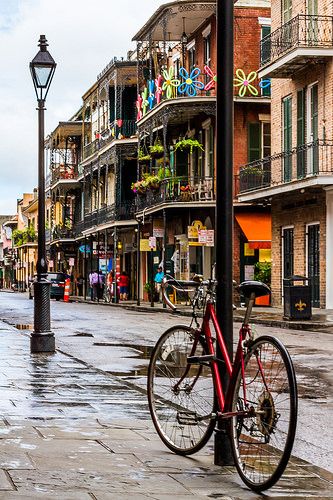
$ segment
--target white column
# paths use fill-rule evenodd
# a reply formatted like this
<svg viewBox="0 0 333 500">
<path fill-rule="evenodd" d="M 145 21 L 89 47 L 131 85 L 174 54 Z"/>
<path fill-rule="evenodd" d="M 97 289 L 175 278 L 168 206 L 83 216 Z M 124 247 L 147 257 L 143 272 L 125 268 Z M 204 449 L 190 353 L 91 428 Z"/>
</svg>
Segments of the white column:
<svg viewBox="0 0 333 500">
<path fill-rule="evenodd" d="M 326 192 L 326 309 L 333 309 L 333 188 L 329 188 Z"/>
</svg>

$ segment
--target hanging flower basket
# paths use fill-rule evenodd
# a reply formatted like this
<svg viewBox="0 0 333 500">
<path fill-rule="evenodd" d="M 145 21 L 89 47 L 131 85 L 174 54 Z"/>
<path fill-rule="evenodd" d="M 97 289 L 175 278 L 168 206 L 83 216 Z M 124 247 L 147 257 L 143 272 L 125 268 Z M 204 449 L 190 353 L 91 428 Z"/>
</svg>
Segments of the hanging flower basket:
<svg viewBox="0 0 333 500">
<path fill-rule="evenodd" d="M 159 140 L 155 141 L 154 145 L 150 146 L 149 149 L 151 157 L 155 159 L 162 158 L 164 155 L 164 148 L 160 142 Z"/>
<path fill-rule="evenodd" d="M 145 164 L 149 163 L 152 158 L 152 156 L 151 155 L 144 152 L 143 149 L 139 149 L 138 158 L 139 163 L 141 164 Z"/>
<path fill-rule="evenodd" d="M 183 139 L 181 140 L 180 140 L 175 144 L 174 149 L 176 152 L 179 148 L 180 151 L 184 151 L 188 150 L 192 155 L 193 149 L 199 149 L 203 151 L 204 151 L 203 145 L 197 140 L 195 139 Z"/>
</svg>

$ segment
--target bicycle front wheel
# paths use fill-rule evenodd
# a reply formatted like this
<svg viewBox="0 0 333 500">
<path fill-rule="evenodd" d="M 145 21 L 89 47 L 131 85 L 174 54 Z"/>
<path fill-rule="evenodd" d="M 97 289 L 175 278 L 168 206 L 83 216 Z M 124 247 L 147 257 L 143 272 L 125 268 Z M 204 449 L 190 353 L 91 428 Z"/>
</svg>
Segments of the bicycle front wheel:
<svg viewBox="0 0 333 500">
<path fill-rule="evenodd" d="M 191 328 L 184 326 L 176 326 L 167 330 L 158 341 L 152 353 L 148 371 L 148 399 L 151 416 L 158 434 L 166 446 L 174 452 L 183 455 L 188 455 L 199 451 L 207 442 L 212 434 L 215 424 L 215 419 L 213 415 L 214 405 L 214 389 L 211 370 L 210 366 L 195 364 L 189 365 L 187 361 L 188 356 L 199 356 L 207 354 L 203 341 L 200 337 L 194 352 L 195 333 Z"/>
<path fill-rule="evenodd" d="M 297 417 L 297 386 L 293 366 L 288 352 L 281 342 L 273 337 L 264 336 L 257 339 L 250 348 L 244 362 L 244 377 L 240 366 L 236 381 L 233 397 L 233 411 L 249 411 L 250 417 L 238 416 L 232 418 L 231 427 L 232 446 L 236 466 L 241 477 L 247 486 L 256 491 L 261 491 L 269 488 L 275 484 L 281 476 L 289 460 L 295 436 Z"/>
</svg>

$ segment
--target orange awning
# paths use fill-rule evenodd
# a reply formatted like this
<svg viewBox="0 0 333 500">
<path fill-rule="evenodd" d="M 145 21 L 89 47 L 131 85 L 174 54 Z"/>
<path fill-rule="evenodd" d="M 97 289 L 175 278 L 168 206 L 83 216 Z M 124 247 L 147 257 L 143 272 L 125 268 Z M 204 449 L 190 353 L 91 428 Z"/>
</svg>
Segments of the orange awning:
<svg viewBox="0 0 333 500">
<path fill-rule="evenodd" d="M 271 240 L 272 236 L 271 223 L 271 215 L 264 213 L 239 213 L 235 215 L 237 221 L 249 244 L 249 247 L 253 249 L 265 249 L 271 248 Z"/>
</svg>

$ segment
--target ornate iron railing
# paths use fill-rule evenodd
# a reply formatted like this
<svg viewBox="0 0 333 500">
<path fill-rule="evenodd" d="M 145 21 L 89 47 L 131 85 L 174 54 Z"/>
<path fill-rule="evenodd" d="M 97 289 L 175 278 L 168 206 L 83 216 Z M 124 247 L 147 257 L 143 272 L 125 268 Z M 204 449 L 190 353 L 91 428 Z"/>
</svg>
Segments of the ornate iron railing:
<svg viewBox="0 0 333 500">
<path fill-rule="evenodd" d="M 213 177 L 193 177 L 185 176 L 183 177 L 171 177 L 163 180 L 156 189 L 147 189 L 145 192 L 137 194 L 136 203 L 136 210 L 142 210 L 146 207 L 150 207 L 164 203 L 182 202 L 186 203 L 191 202 L 215 201 L 215 186 Z"/>
<path fill-rule="evenodd" d="M 95 140 L 83 148 L 83 159 L 85 159 L 112 142 L 117 139 L 124 139 L 132 137 L 136 135 L 137 128 L 135 120 L 117 120 L 112 123 L 110 123 L 109 127 L 101 132 Z"/>
<path fill-rule="evenodd" d="M 83 220 L 74 223 L 74 227 L 75 235 L 78 236 L 85 230 L 90 229 L 96 226 L 104 224 L 108 222 L 119 220 L 126 220 L 134 218 L 135 208 L 135 200 L 127 200 L 129 201 L 124 201 L 116 207 L 116 205 L 114 204 L 106 206 L 92 212 L 86 214 Z"/>
<path fill-rule="evenodd" d="M 299 14 L 276 30 L 261 40 L 261 68 L 273 62 L 292 50 L 299 47 L 311 47 L 315 48 L 324 47 L 333 47 L 333 16 L 318 16 Z"/>
<path fill-rule="evenodd" d="M 328 141 L 318 140 L 313 142 L 296 147 L 289 151 L 284 152 L 252 162 L 240 168 L 239 179 L 239 194 L 300 180 L 317 176 L 333 176 L 333 141 Z"/>
<path fill-rule="evenodd" d="M 76 179 L 78 175 L 78 166 L 75 162 L 75 164 L 51 164 L 51 177 L 50 181 L 51 185 L 57 181 L 63 179 L 67 180 L 72 179 Z"/>
</svg>

